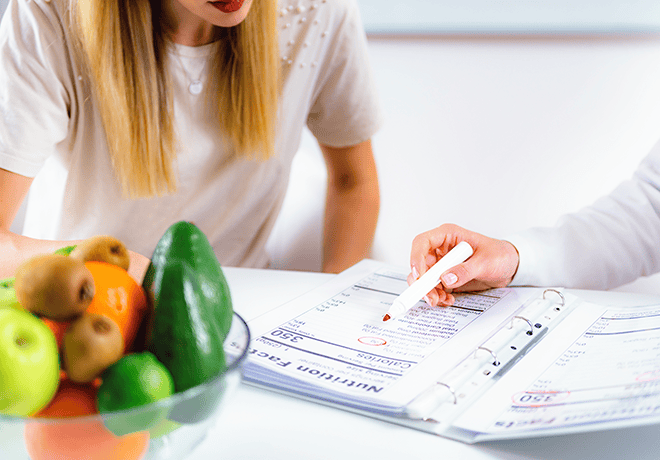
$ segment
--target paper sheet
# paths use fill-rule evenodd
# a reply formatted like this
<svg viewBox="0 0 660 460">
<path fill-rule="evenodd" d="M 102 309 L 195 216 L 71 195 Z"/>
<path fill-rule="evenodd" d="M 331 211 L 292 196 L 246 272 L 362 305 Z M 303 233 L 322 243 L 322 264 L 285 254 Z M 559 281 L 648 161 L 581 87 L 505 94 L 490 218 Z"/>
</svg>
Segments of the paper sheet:
<svg viewBox="0 0 660 460">
<path fill-rule="evenodd" d="M 489 329 L 474 325 L 491 309 L 500 310 L 488 318 L 491 328 L 521 306 L 515 301 L 499 309 L 501 303 L 512 291 L 508 289 L 491 290 L 485 293 L 457 296 L 456 304 L 449 308 L 431 308 L 420 302 L 403 317 L 383 323 L 382 318 L 396 296 L 406 288 L 407 273 L 379 263 L 363 263 L 307 296 L 249 323 L 256 335 L 246 371 L 247 380 L 262 380 L 326 398 L 352 402 L 356 405 L 371 405 L 387 411 L 400 408 L 421 390 L 425 379 L 412 378 L 410 384 L 396 385 L 405 381 L 404 377 L 416 371 L 424 360 L 451 341 L 452 349 L 444 359 L 448 367 L 467 352 L 471 351 Z M 441 365 L 423 372 L 430 378 L 437 378 L 443 369 Z M 336 392 L 342 395 L 329 395 L 324 392 Z"/>
<path fill-rule="evenodd" d="M 604 307 L 585 303 L 566 321 L 551 333 L 538 348 L 518 364 L 517 368 L 503 379 L 457 421 L 456 425 L 475 431 L 481 431 L 499 436 L 529 430 L 552 430 L 560 432 L 601 423 L 610 427 L 623 426 L 634 420 L 647 419 L 648 424 L 660 417 L 660 306 L 619 308 Z"/>
</svg>

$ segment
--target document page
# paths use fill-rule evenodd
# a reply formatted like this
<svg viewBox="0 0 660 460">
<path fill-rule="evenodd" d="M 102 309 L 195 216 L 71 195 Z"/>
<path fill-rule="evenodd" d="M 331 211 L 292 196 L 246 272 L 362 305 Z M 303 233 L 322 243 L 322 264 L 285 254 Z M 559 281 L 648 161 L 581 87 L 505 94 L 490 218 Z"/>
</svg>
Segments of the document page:
<svg viewBox="0 0 660 460">
<path fill-rule="evenodd" d="M 442 347 L 453 345 L 445 360 L 449 369 L 488 334 L 489 329 L 499 324 L 521 305 L 509 289 L 497 289 L 470 295 L 458 295 L 454 306 L 447 308 L 429 307 L 422 301 L 405 315 L 386 322 L 381 321 L 393 300 L 407 288 L 406 271 L 367 260 L 313 292 L 250 322 L 250 326 L 255 335 L 245 371 L 245 380 L 358 406 L 368 406 L 386 411 L 400 409 L 434 378 L 441 376 L 441 365 L 423 373 L 429 377 L 411 379 L 410 385 L 396 385 L 412 373 L 433 353 Z M 512 301 L 504 302 L 507 297 Z"/>
<path fill-rule="evenodd" d="M 660 415 L 660 306 L 618 308 L 604 307 L 585 303 L 569 320 L 564 322 L 494 387 L 457 422 L 456 426 L 494 434 L 496 439 L 525 431 L 551 430 L 559 432 L 584 430 L 609 427 L 656 422 Z"/>
</svg>

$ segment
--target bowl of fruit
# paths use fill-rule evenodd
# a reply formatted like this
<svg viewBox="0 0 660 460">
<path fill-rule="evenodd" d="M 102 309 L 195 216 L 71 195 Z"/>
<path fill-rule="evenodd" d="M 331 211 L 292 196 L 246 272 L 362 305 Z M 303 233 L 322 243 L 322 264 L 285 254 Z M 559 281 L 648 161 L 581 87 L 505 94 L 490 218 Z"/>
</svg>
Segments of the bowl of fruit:
<svg viewBox="0 0 660 460">
<path fill-rule="evenodd" d="M 97 236 L 49 254 L 38 255 L 24 262 L 11 278 L 0 281 L 0 450 L 2 459 L 20 460 L 183 459 L 202 441 L 221 415 L 222 405 L 240 383 L 250 341 L 250 331 L 244 320 L 233 310 L 230 292 L 221 268 L 204 234 L 190 222 L 179 222 L 171 226 L 158 242 L 142 284 L 138 284 L 128 273 L 128 253 L 122 242 L 110 236 Z"/>
</svg>

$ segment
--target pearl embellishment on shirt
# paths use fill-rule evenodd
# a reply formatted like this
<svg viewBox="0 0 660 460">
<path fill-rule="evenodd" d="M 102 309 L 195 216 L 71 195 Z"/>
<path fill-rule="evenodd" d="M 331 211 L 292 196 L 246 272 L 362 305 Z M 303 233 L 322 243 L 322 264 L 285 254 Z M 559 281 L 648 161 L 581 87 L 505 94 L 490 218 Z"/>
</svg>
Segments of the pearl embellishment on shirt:
<svg viewBox="0 0 660 460">
<path fill-rule="evenodd" d="M 279 16 L 283 17 L 291 14 L 300 16 L 295 20 L 281 20 L 280 27 L 284 30 L 291 30 L 292 35 L 296 33 L 296 27 L 304 27 L 309 19 L 314 26 L 319 25 L 319 20 L 314 17 L 313 10 L 320 8 L 319 4 L 326 3 L 328 0 L 308 0 L 307 2 L 299 0 L 296 3 L 281 7 L 279 11 Z M 282 55 L 281 60 L 290 67 L 297 61 L 296 66 L 302 69 L 308 67 L 316 67 L 319 61 L 305 62 L 299 62 L 306 56 L 302 52 L 302 48 L 309 48 L 312 42 L 308 39 L 313 38 L 308 33 L 300 37 L 308 38 L 302 43 L 302 47 L 296 46 L 296 41 L 292 39 L 286 40 L 286 46 L 293 48 L 291 52 L 292 56 L 286 55 Z M 330 34 L 327 30 L 320 33 L 320 38 L 325 38 Z M 310 18 L 306 13 L 313 14 Z"/>
</svg>

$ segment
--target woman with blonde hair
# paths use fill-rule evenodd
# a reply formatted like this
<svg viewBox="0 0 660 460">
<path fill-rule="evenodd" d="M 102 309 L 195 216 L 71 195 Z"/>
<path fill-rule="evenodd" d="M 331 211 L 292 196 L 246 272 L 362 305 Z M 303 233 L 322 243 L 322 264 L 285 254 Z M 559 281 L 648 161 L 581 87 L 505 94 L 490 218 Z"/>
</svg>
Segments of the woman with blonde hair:
<svg viewBox="0 0 660 460">
<path fill-rule="evenodd" d="M 280 4 L 270 0 L 11 0 L 0 24 L 0 243 L 4 275 L 10 276 L 23 259 L 94 235 L 109 234 L 121 239 L 132 251 L 133 275 L 140 279 L 157 240 L 174 221 L 191 220 L 207 235 L 221 263 L 228 266 L 268 267 L 265 245 L 286 193 L 291 165 L 305 124 L 319 141 L 329 173 L 324 228 L 323 271 L 338 272 L 366 256 L 375 230 L 379 206 L 378 180 L 370 140 L 381 121 L 357 6 L 353 0 L 283 0 Z M 9 229 L 26 196 L 25 226 L 20 236 Z"/>
</svg>

